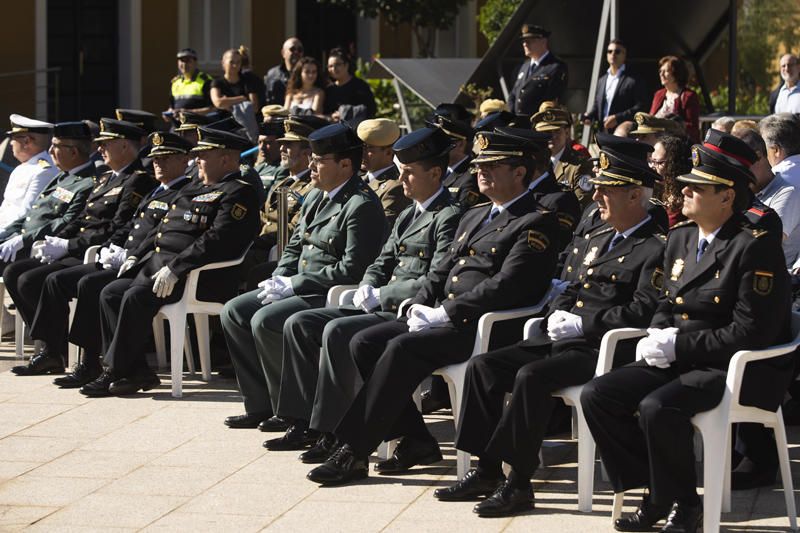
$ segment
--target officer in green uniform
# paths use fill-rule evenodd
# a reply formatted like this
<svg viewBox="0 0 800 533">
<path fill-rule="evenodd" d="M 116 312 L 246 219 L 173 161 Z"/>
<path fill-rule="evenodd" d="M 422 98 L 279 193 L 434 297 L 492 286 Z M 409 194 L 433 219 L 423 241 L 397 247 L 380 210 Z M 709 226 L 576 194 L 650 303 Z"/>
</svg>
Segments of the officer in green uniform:
<svg viewBox="0 0 800 533">
<path fill-rule="evenodd" d="M 657 141 L 659 136 L 665 134 L 670 134 L 682 137 L 686 136 L 685 128 L 679 121 L 666 118 L 658 118 L 653 115 L 642 112 L 637 112 L 634 116 L 636 127 L 630 131 L 629 135 L 641 142 L 654 146 Z"/>
<path fill-rule="evenodd" d="M 444 173 L 450 141 L 442 131 L 434 128 L 422 128 L 395 142 L 393 150 L 402 168 L 401 178 L 403 191 L 413 203 L 401 213 L 380 255 L 367 271 L 353 299 L 353 305 L 335 309 L 308 310 L 292 315 L 284 326 L 284 356 L 278 415 L 293 422 L 285 436 L 268 441 L 268 449 L 299 449 L 312 441 L 318 431 L 323 433 L 316 446 L 302 455 L 301 460 L 307 463 L 324 461 L 336 444 L 332 433 L 338 421 L 345 413 L 362 381 L 356 362 L 348 348 L 349 340 L 355 333 L 373 325 L 395 320 L 401 302 L 416 295 L 431 266 L 439 262 L 448 252 L 462 213 L 441 183 L 441 177 Z M 304 432 L 313 420 L 312 432 Z"/>
<path fill-rule="evenodd" d="M 230 300 L 223 309 L 221 319 L 231 357 L 247 413 L 266 419 L 277 410 L 283 350 L 283 324 L 293 314 L 300 311 L 324 306 L 328 289 L 336 285 L 358 283 L 379 252 L 385 235 L 385 218 L 378 199 L 358 175 L 362 154 L 362 144 L 352 129 L 341 123 L 324 127 L 312 133 L 308 138 L 313 153 L 310 165 L 311 177 L 316 189 L 307 195 L 300 212 L 300 219 L 273 275 L 259 284 L 260 288 Z"/>
<path fill-rule="evenodd" d="M 357 130 L 358 137 L 364 142 L 364 153 L 361 169 L 364 173 L 363 177 L 381 201 L 387 221 L 387 225 L 391 228 L 399 214 L 411 203 L 411 199 L 405 195 L 399 178 L 399 171 L 393 161 L 393 153 L 392 146 L 400 136 L 400 130 L 396 122 L 383 118 L 365 120 L 360 123 Z"/>
<path fill-rule="evenodd" d="M 198 70 L 197 65 L 197 54 L 192 48 L 184 48 L 177 53 L 177 65 L 179 74 L 172 78 L 170 88 L 170 107 L 168 111 L 173 111 L 187 109 L 192 109 L 200 113 L 209 112 L 213 107 L 210 97 L 210 92 L 212 76 Z"/>
<path fill-rule="evenodd" d="M 54 137 L 50 149 L 55 163 L 61 171 L 43 190 L 27 214 L 8 225 L 0 233 L 0 264 L 4 267 L 6 263 L 29 256 L 32 244 L 46 235 L 53 235 L 79 215 L 82 211 L 96 179 L 96 168 L 89 158 L 92 139 L 90 129 L 84 122 L 63 122 L 55 125 L 53 131 Z"/>
<path fill-rule="evenodd" d="M 289 113 L 282 106 L 274 105 L 269 105 L 262 108 L 264 120 L 259 128 L 258 147 L 258 156 L 254 168 L 261 178 L 266 190 L 269 191 L 275 183 L 284 179 L 289 175 L 289 168 L 281 165 L 280 144 L 278 140 L 284 133 L 284 122 Z"/>
</svg>

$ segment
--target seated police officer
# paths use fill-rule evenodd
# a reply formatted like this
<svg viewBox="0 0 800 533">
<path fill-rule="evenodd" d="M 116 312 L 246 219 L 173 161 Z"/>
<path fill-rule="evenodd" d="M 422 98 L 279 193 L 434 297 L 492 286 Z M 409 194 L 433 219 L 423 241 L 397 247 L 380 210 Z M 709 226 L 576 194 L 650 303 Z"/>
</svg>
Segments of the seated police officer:
<svg viewBox="0 0 800 533">
<path fill-rule="evenodd" d="M 70 374 L 55 379 L 53 383 L 63 388 L 76 388 L 96 379 L 102 373 L 101 354 L 100 320 L 98 303 L 101 290 L 116 278 L 129 252 L 137 249 L 164 217 L 178 192 L 191 181 L 184 175 L 192 145 L 175 133 L 155 133 L 150 135 L 151 150 L 147 156 L 152 159 L 156 178 L 161 184 L 146 196 L 127 225 L 128 234 L 116 234 L 101 247 L 96 262 L 74 266 L 49 274 L 45 280 L 30 331 L 31 338 L 44 342 L 49 354 L 62 356 L 66 353 L 67 341 L 83 349 L 83 355 Z M 69 301 L 78 297 L 71 328 L 69 324 Z"/>
<path fill-rule="evenodd" d="M 85 250 L 90 246 L 103 243 L 117 235 L 127 235 L 127 225 L 142 198 L 153 189 L 156 184 L 152 177 L 142 169 L 138 154 L 144 130 L 128 122 L 102 118 L 99 137 L 95 138 L 105 163 L 112 169 L 97 180 L 80 215 L 54 233 L 46 236 L 32 246 L 31 258 L 16 261 L 8 266 L 3 273 L 4 283 L 18 310 L 27 324 L 32 324 L 45 279 L 51 273 L 73 266 L 82 264 Z M 19 375 L 31 375 L 63 371 L 64 364 L 59 354 L 50 355 L 45 349 L 33 356 L 27 366 L 16 367 L 11 370 Z"/>
<path fill-rule="evenodd" d="M 547 336 L 536 337 L 472 358 L 467 367 L 459 429 L 455 442 L 457 448 L 479 456 L 478 468 L 470 471 L 453 486 L 435 491 L 434 496 L 443 501 L 463 501 L 489 496 L 473 508 L 481 516 L 503 516 L 532 509 L 534 502 L 530 479 L 539 464 L 538 455 L 556 399 L 550 394 L 560 388 L 583 384 L 594 376 L 601 339 L 607 330 L 623 327 L 647 327 L 655 310 L 663 280 L 662 262 L 665 238 L 647 212 L 654 182 L 658 176 L 640 159 L 624 152 L 629 143 L 605 143 L 600 154 L 601 173 L 591 181 L 604 224 L 570 252 L 579 258 L 578 272 L 568 274 L 571 281 L 563 293 L 550 304 L 547 319 L 542 324 Z M 501 467 L 503 461 L 512 468 L 505 480 Z M 506 393 L 511 393 L 511 400 L 504 409 Z"/>
<path fill-rule="evenodd" d="M 92 145 L 91 132 L 84 122 L 65 122 L 57 124 L 53 127 L 53 138 L 50 149 L 53 160 L 60 171 L 38 196 L 27 215 L 22 217 L 7 225 L 0 233 L 0 273 L 6 264 L 29 256 L 32 244 L 48 235 L 54 234 L 77 217 L 83 209 L 96 177 L 95 166 L 90 160 Z"/>
<path fill-rule="evenodd" d="M 461 104 L 441 103 L 434 111 L 429 122 L 430 127 L 439 127 L 452 139 L 453 145 L 448 158 L 448 166 L 443 185 L 463 208 L 468 208 L 486 200 L 485 196 L 481 196 L 475 175 L 470 170 L 470 163 L 472 158 L 473 140 L 474 131 L 471 126 L 472 116 Z"/>
<path fill-rule="evenodd" d="M 254 169 L 259 174 L 268 192 L 275 183 L 289 176 L 289 169 L 281 164 L 281 156 L 279 139 L 284 133 L 284 122 L 289 113 L 281 105 L 267 105 L 262 108 L 263 122 L 259 125 L 258 146 L 258 153 Z"/>
<path fill-rule="evenodd" d="M 361 142 L 353 130 L 343 124 L 334 124 L 315 131 L 307 137 L 313 154 L 310 159 L 311 179 L 316 189 L 308 194 L 301 208 L 299 221 L 271 277 L 261 282 L 258 289 L 246 293 L 228 302 L 222 311 L 221 319 L 236 376 L 243 396 L 247 418 L 267 421 L 277 409 L 283 356 L 283 326 L 287 319 L 299 311 L 324 307 L 328 290 L 336 285 L 357 283 L 379 252 L 385 232 L 385 217 L 376 196 L 358 175 L 362 152 Z"/>
<path fill-rule="evenodd" d="M 553 243 L 556 239 L 557 225 L 555 214 L 543 212 L 528 188 L 534 165 L 532 147 L 523 140 L 498 133 L 479 133 L 475 138 L 480 151 L 475 159 L 479 188 L 493 202 L 472 208 L 462 218 L 449 253 L 429 273 L 421 288 L 406 309 L 404 318 L 373 326 L 357 333 L 350 342 L 350 350 L 365 382 L 334 432 L 341 445 L 326 462 L 309 473 L 307 478 L 322 484 L 340 484 L 367 476 L 368 456 L 382 440 L 403 437 L 394 456 L 375 467 L 379 471 L 396 471 L 441 460 L 441 453 L 411 398 L 414 389 L 437 368 L 464 361 L 470 356 L 479 319 L 485 312 L 518 307 L 540 299 L 548 291 L 557 256 Z"/>
<path fill-rule="evenodd" d="M 136 249 L 126 251 L 126 258 L 120 269 L 120 278 L 107 285 L 100 294 L 100 320 L 106 370 L 95 380 L 83 386 L 79 391 L 86 396 L 124 395 L 157 387 L 159 380 L 148 365 L 145 357 L 152 331 L 152 320 L 162 306 L 179 301 L 182 297 L 186 278 L 191 270 L 210 263 L 232 260 L 241 256 L 250 244 L 258 228 L 258 199 L 253 184 L 242 179 L 239 163 L 239 153 L 251 145 L 246 138 L 226 132 L 200 127 L 198 145 L 191 151 L 197 154 L 201 180 L 185 185 L 173 199 L 166 214 Z M 205 272 L 198 285 L 198 299 L 205 301 L 224 301 L 235 293 L 238 284 L 228 270 Z"/>
<path fill-rule="evenodd" d="M 649 489 L 637 511 L 616 520 L 615 529 L 622 531 L 646 531 L 666 516 L 667 521 L 662 531 L 695 532 L 702 522 L 702 504 L 697 494 L 691 417 L 716 406 L 724 394 L 728 363 L 736 350 L 759 349 L 789 340 L 790 302 L 789 281 L 779 240 L 769 238 L 765 230 L 754 230 L 741 213 L 749 199 L 748 186 L 755 178 L 722 143 L 718 146 L 705 144 L 693 146 L 693 170 L 677 179 L 685 183 L 683 212 L 689 220 L 675 226 L 669 234 L 665 252 L 663 296 L 646 336 L 638 342 L 636 350 L 639 361 L 617 369 L 585 385 L 581 400 L 586 420 L 593 435 L 615 493 L 643 486 Z M 764 399 L 772 395 L 762 381 L 761 386 L 744 387 L 741 402 L 760 406 Z"/>
<path fill-rule="evenodd" d="M 284 339 L 283 366 L 277 414 L 293 424 L 284 437 L 266 441 L 267 449 L 299 449 L 312 442 L 317 432 L 322 432 L 316 447 L 300 456 L 303 462 L 323 462 L 333 450 L 335 439 L 332 432 L 350 404 L 362 379 L 347 347 L 352 335 L 367 327 L 396 319 L 398 306 L 406 299 L 415 296 L 432 265 L 437 263 L 448 253 L 461 213 L 449 193 L 441 185 L 451 140 L 439 129 L 422 128 L 402 138 L 394 144 L 393 150 L 401 166 L 400 180 L 404 193 L 414 203 L 401 213 L 379 256 L 367 270 L 353 299 L 353 305 L 340 308 L 301 311 L 288 319 L 283 327 Z M 311 422 L 312 432 L 305 432 Z"/>
</svg>

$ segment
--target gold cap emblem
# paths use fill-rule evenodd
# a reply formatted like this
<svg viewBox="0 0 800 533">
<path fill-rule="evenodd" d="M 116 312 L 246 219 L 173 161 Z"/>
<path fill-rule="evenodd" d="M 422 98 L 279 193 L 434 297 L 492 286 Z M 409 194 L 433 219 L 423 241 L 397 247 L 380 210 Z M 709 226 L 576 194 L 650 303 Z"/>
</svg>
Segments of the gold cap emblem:
<svg viewBox="0 0 800 533">
<path fill-rule="evenodd" d="M 105 121 L 101 121 L 100 124 L 100 130 L 101 132 L 105 132 L 106 130 L 106 125 Z"/>
<path fill-rule="evenodd" d="M 529 32 L 529 26 L 528 24 L 524 24 L 522 27 L 522 33 L 525 34 Z"/>
<path fill-rule="evenodd" d="M 284 122 L 284 129 L 286 133 L 292 132 L 291 131 L 291 121 L 287 120 L 285 121 Z"/>
<path fill-rule="evenodd" d="M 152 144 L 155 146 L 159 146 L 163 144 L 163 137 L 158 133 L 154 133 L 152 137 Z"/>
<path fill-rule="evenodd" d="M 551 122 L 555 121 L 555 116 L 551 111 L 547 111 L 542 115 L 542 120 L 546 122 Z"/>
<path fill-rule="evenodd" d="M 599 164 L 601 169 L 604 170 L 608 168 L 610 164 L 609 160 L 607 156 L 604 152 L 600 152 L 599 160 Z"/>
<path fill-rule="evenodd" d="M 489 145 L 490 144 L 488 138 L 481 134 L 479 134 L 478 136 L 477 134 L 476 142 L 480 150 L 485 150 Z"/>
<path fill-rule="evenodd" d="M 119 120 L 123 120 L 123 115 L 120 110 L 115 110 L 115 115 L 118 121 Z"/>
<path fill-rule="evenodd" d="M 692 163 L 694 167 L 696 167 L 700 166 L 701 162 L 701 160 L 699 150 L 697 146 L 693 146 L 691 151 Z"/>
<path fill-rule="evenodd" d="M 637 124 L 641 125 L 645 124 L 646 120 L 646 116 L 642 113 L 636 113 L 634 118 Z"/>
</svg>

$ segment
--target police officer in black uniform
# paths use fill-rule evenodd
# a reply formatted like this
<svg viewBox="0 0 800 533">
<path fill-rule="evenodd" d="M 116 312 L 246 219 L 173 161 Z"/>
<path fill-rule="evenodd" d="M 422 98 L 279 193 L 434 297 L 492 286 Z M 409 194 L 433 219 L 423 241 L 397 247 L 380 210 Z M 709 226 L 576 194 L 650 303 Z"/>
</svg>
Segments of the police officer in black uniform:
<svg viewBox="0 0 800 533">
<path fill-rule="evenodd" d="M 100 319 L 105 349 L 104 362 L 107 368 L 97 379 L 83 386 L 80 392 L 88 396 L 124 395 L 156 387 L 160 381 L 147 364 L 145 355 L 152 328 L 152 320 L 160 307 L 181 300 L 187 275 L 191 270 L 210 263 L 231 260 L 241 256 L 252 241 L 258 229 L 258 197 L 251 184 L 241 179 L 239 168 L 239 153 L 250 145 L 246 138 L 229 133 L 200 127 L 198 145 L 191 151 L 198 153 L 201 180 L 184 187 L 174 198 L 169 210 L 159 224 L 137 248 L 128 252 L 121 277 L 104 288 L 100 296 Z M 225 301 L 236 293 L 236 279 L 227 271 L 219 271 L 200 278 L 198 298 L 207 301 Z"/>
<path fill-rule="evenodd" d="M 45 279 L 51 273 L 73 266 L 82 264 L 84 252 L 89 246 L 101 244 L 111 239 L 127 236 L 127 224 L 144 196 L 151 191 L 156 184 L 152 176 L 142 169 L 138 156 L 141 138 L 145 135 L 144 130 L 128 122 L 102 118 L 100 135 L 95 140 L 99 145 L 105 162 L 112 170 L 102 175 L 89 195 L 84 209 L 80 215 L 53 235 L 45 235 L 45 240 L 34 244 L 31 258 L 14 262 L 5 269 L 3 277 L 6 287 L 26 323 L 32 323 Z M 32 375 L 64 370 L 61 354 L 50 354 L 45 349 L 32 357 L 28 365 L 11 369 L 19 375 Z"/>
<path fill-rule="evenodd" d="M 370 327 L 351 338 L 350 349 L 366 382 L 334 432 L 342 444 L 325 463 L 310 472 L 307 478 L 322 484 L 340 484 L 367 476 L 367 458 L 382 440 L 403 437 L 394 456 L 375 468 L 395 472 L 420 464 L 429 464 L 442 459 L 438 445 L 428 431 L 410 396 L 420 382 L 438 368 L 463 361 L 470 356 L 479 319 L 487 311 L 515 308 L 540 299 L 548 291 L 557 256 L 555 248 L 557 225 L 554 213 L 544 213 L 527 187 L 533 173 L 534 151 L 524 140 L 498 133 L 478 133 L 481 150 L 475 160 L 480 191 L 492 199 L 492 203 L 474 207 L 463 216 L 449 253 L 429 274 L 418 293 L 404 310 L 405 318 Z"/>
<path fill-rule="evenodd" d="M 443 184 L 460 205 L 465 209 L 486 201 L 486 197 L 482 196 L 478 188 L 476 176 L 470 171 L 470 164 L 472 157 L 472 141 L 474 132 L 471 126 L 472 116 L 461 104 L 442 103 L 435 109 L 429 121 L 429 125 L 441 128 L 453 140 L 453 147 L 450 152 L 447 172 L 444 179 Z"/>
<path fill-rule="evenodd" d="M 45 342 L 49 354 L 66 354 L 67 340 L 83 349 L 83 355 L 70 374 L 55 379 L 53 383 L 63 388 L 76 388 L 96 379 L 102 372 L 100 356 L 102 352 L 101 339 L 98 333 L 100 326 L 98 302 L 101 289 L 116 279 L 129 251 L 134 250 L 147 238 L 151 230 L 159 224 L 169 209 L 173 199 L 182 188 L 191 182 L 184 174 L 192 145 L 179 135 L 171 133 L 155 133 L 150 135 L 150 143 L 153 147 L 147 156 L 153 159 L 156 178 L 160 183 L 139 205 L 136 212 L 126 226 L 130 233 L 116 235 L 103 244 L 98 254 L 97 261 L 64 269 L 48 275 L 45 281 L 30 332 L 31 338 Z M 70 300 L 77 297 L 77 305 L 71 327 L 68 322 Z"/>
<path fill-rule="evenodd" d="M 530 116 L 539 111 L 539 107 L 543 101 L 552 100 L 563 102 L 565 90 L 567 86 L 568 69 L 566 64 L 548 50 L 550 32 L 540 26 L 524 24 L 521 31 L 521 39 L 526 58 L 518 70 L 514 84 L 508 98 L 508 103 L 510 111 L 517 114 Z"/>
<path fill-rule="evenodd" d="M 490 496 L 473 508 L 479 516 L 504 516 L 531 509 L 535 502 L 530 480 L 539 465 L 538 455 L 556 399 L 550 393 L 565 387 L 583 384 L 593 378 L 602 337 L 608 330 L 623 327 L 647 327 L 655 311 L 663 281 L 663 252 L 666 239 L 647 211 L 654 183 L 658 176 L 639 157 L 605 147 L 600 153 L 601 173 L 592 180 L 604 225 L 571 251 L 580 266 L 563 293 L 550 304 L 547 319 L 542 322 L 544 334 L 473 358 L 467 366 L 459 428 L 455 443 L 457 448 L 479 456 L 479 465 L 451 487 L 436 490 L 434 495 L 442 501 L 465 501 Z M 506 480 L 500 466 L 503 461 L 512 467 Z M 506 393 L 512 393 L 510 404 L 504 409 Z"/>
<path fill-rule="evenodd" d="M 664 518 L 668 519 L 662 531 L 696 532 L 702 521 L 702 504 L 696 490 L 695 463 L 691 416 L 715 408 L 724 394 L 728 363 L 737 350 L 758 349 L 789 341 L 791 298 L 781 245 L 763 230 L 754 229 L 741 213 L 749 200 L 747 189 L 755 179 L 747 168 L 716 145 L 694 145 L 692 171 L 677 178 L 685 183 L 683 211 L 689 220 L 675 226 L 669 235 L 665 253 L 663 296 L 647 334 L 636 346 L 638 362 L 616 369 L 586 385 L 580 402 L 615 492 L 641 487 L 650 489 L 637 511 L 615 521 L 617 531 L 645 531 Z M 759 370 L 753 376 L 749 369 L 740 401 L 768 409 L 775 396 L 782 396 L 786 389 Z M 792 355 L 781 358 L 755 367 L 761 371 L 786 362 Z"/>
</svg>

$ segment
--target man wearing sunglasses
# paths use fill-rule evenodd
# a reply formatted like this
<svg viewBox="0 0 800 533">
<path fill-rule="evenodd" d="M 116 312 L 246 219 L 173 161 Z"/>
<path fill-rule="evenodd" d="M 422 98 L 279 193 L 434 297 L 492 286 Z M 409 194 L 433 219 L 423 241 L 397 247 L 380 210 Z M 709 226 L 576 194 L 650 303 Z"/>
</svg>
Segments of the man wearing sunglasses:
<svg viewBox="0 0 800 533">
<path fill-rule="evenodd" d="M 281 51 L 283 62 L 269 69 L 267 73 L 264 77 L 264 82 L 266 86 L 266 104 L 276 104 L 283 105 L 285 101 L 285 92 L 290 72 L 299 59 L 304 56 L 304 47 L 300 40 L 295 37 L 291 37 L 283 43 Z"/>
<path fill-rule="evenodd" d="M 622 40 L 613 38 L 609 43 L 606 52 L 606 58 L 610 68 L 601 76 L 596 87 L 595 100 L 591 110 L 583 116 L 584 124 L 589 125 L 595 122 L 599 122 L 602 130 L 612 133 L 617 126 L 624 122 L 633 120 L 635 114 L 640 111 L 646 111 L 646 103 L 649 97 L 644 82 L 631 74 L 626 64 L 627 49 Z"/>
<path fill-rule="evenodd" d="M 567 85 L 568 73 L 567 65 L 549 51 L 549 41 L 550 31 L 539 26 L 524 24 L 522 28 L 521 40 L 526 59 L 518 70 L 514 85 L 508 97 L 509 109 L 516 114 L 531 115 L 537 112 L 542 102 L 548 100 L 563 102 Z"/>
</svg>

